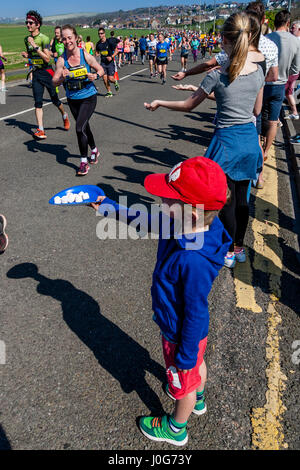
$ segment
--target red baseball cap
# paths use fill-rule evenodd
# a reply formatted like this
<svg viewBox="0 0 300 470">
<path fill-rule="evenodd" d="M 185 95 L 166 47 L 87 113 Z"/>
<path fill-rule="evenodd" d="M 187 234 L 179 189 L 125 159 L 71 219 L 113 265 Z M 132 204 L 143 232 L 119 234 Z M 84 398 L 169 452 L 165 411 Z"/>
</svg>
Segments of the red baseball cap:
<svg viewBox="0 0 300 470">
<path fill-rule="evenodd" d="M 227 199 L 227 183 L 226 176 L 219 164 L 208 158 L 202 156 L 198 156 L 181 162 L 173 167 L 169 174 L 151 174 L 146 177 L 144 183 L 144 187 L 150 194 L 165 198 L 178 199 L 193 206 L 199 204 L 203 204 L 205 210 L 221 210 Z"/>
</svg>

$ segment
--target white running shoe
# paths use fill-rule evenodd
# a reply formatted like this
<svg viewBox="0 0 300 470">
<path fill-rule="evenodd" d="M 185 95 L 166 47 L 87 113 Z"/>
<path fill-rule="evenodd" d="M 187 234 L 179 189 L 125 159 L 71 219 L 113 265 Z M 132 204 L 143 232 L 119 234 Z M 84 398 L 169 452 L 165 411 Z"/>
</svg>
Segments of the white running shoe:
<svg viewBox="0 0 300 470">
<path fill-rule="evenodd" d="M 289 115 L 284 118 L 286 119 L 295 120 L 299 120 L 299 114 L 289 114 Z"/>
<path fill-rule="evenodd" d="M 236 258 L 235 254 L 230 254 L 228 252 L 224 259 L 224 265 L 229 268 L 234 268 L 234 267 L 236 263 Z"/>
</svg>

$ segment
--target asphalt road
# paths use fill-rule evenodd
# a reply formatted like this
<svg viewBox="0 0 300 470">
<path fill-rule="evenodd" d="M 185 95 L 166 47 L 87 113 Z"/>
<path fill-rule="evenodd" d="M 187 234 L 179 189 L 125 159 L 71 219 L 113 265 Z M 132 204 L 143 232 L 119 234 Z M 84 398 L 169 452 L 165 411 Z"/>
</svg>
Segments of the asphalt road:
<svg viewBox="0 0 300 470">
<path fill-rule="evenodd" d="M 0 210 L 8 220 L 9 247 L 0 259 L 0 345 L 5 345 L 5 363 L 0 364 L 1 383 L 0 448 L 25 449 L 119 449 L 136 450 L 151 449 L 174 450 L 172 446 L 149 441 L 141 435 L 136 424 L 137 416 L 171 412 L 173 404 L 163 393 L 164 371 L 159 332 L 152 320 L 150 288 L 157 244 L 155 240 L 99 240 L 96 235 L 97 217 L 90 207 L 53 207 L 48 204 L 49 198 L 61 189 L 77 184 L 98 184 L 112 199 L 127 196 L 129 204 L 141 202 L 149 206 L 155 200 L 143 189 L 143 179 L 151 172 L 167 172 L 181 160 L 203 154 L 212 136 L 215 107 L 213 102 L 204 102 L 192 113 L 177 113 L 160 109 L 154 113 L 147 112 L 142 104 L 155 98 L 182 99 L 187 94 L 172 89 L 170 75 L 179 69 L 179 62 L 169 62 L 167 84 L 162 86 L 158 80 L 148 78 L 147 65 L 136 64 L 120 69 L 121 89 L 112 99 L 104 99 L 104 86 L 99 82 L 98 104 L 91 124 L 102 159 L 84 178 L 75 177 L 79 158 L 73 118 L 69 132 L 63 131 L 61 117 L 51 104 L 43 109 L 47 139 L 39 143 L 32 138 L 35 122 L 34 111 L 22 112 L 33 107 L 32 92 L 24 84 L 8 88 L 6 104 L 0 106 L 1 165 L 0 180 L 1 202 Z M 270 179 L 262 192 L 252 189 L 250 222 L 246 242 L 249 258 L 244 269 L 233 272 L 223 267 L 209 297 L 211 321 L 206 359 L 209 373 L 206 390 L 208 413 L 201 417 L 192 416 L 188 424 L 189 441 L 185 449 L 247 449 L 260 448 L 299 449 L 299 354 L 300 344 L 299 315 L 299 265 L 297 261 L 299 224 L 294 213 L 299 207 L 282 134 L 279 129 L 274 156 L 267 162 Z M 191 83 L 198 84 L 202 77 L 192 77 Z"/>
</svg>

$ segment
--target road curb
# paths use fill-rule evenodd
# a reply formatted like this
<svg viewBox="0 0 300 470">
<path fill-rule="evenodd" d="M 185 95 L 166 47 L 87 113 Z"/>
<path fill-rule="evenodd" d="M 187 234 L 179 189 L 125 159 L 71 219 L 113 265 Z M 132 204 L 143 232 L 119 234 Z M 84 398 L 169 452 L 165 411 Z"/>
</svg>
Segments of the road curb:
<svg viewBox="0 0 300 470">
<path fill-rule="evenodd" d="M 290 142 L 290 138 L 296 135 L 296 131 L 292 120 L 284 118 L 289 114 L 289 106 L 283 106 L 281 112 L 281 116 L 286 137 L 287 137 L 290 153 L 290 157 L 292 165 L 294 172 L 295 180 L 299 202 L 300 200 L 300 146 Z"/>
</svg>

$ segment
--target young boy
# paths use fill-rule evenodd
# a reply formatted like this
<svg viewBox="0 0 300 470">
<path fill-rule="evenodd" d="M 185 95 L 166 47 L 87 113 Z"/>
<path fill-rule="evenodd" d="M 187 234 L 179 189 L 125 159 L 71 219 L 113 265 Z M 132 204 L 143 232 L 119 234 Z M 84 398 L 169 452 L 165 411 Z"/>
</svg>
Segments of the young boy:
<svg viewBox="0 0 300 470">
<path fill-rule="evenodd" d="M 226 177 L 220 166 L 212 160 L 202 157 L 195 157 L 178 164 L 167 174 L 153 174 L 146 177 L 144 185 L 149 193 L 161 197 L 164 206 L 170 208 L 170 216 L 173 220 L 171 224 L 171 235 L 164 237 L 162 227 L 160 226 L 157 260 L 153 275 L 152 296 L 154 314 L 153 318 L 160 328 L 162 336 L 163 352 L 166 364 L 167 379 L 166 394 L 176 401 L 173 415 L 160 417 L 142 417 L 139 423 L 140 431 L 151 440 L 163 441 L 179 446 L 185 445 L 188 440 L 186 426 L 190 413 L 203 414 L 206 410 L 204 399 L 204 387 L 206 379 L 206 368 L 203 358 L 207 341 L 209 318 L 207 298 L 213 282 L 224 263 L 224 257 L 228 250 L 231 240 L 217 216 L 227 200 L 227 188 Z M 103 196 L 92 206 L 102 214 L 109 212 L 109 206 L 118 213 L 123 209 L 114 202 Z M 188 205 L 191 209 L 192 219 L 191 223 L 184 223 L 183 212 L 177 209 Z M 200 204 L 204 210 L 204 224 L 199 227 L 197 223 L 201 217 Z M 183 229 L 178 233 L 175 228 L 178 222 Z M 165 220 L 161 216 L 160 225 Z M 98 206 L 105 200 L 103 207 Z"/>
</svg>

